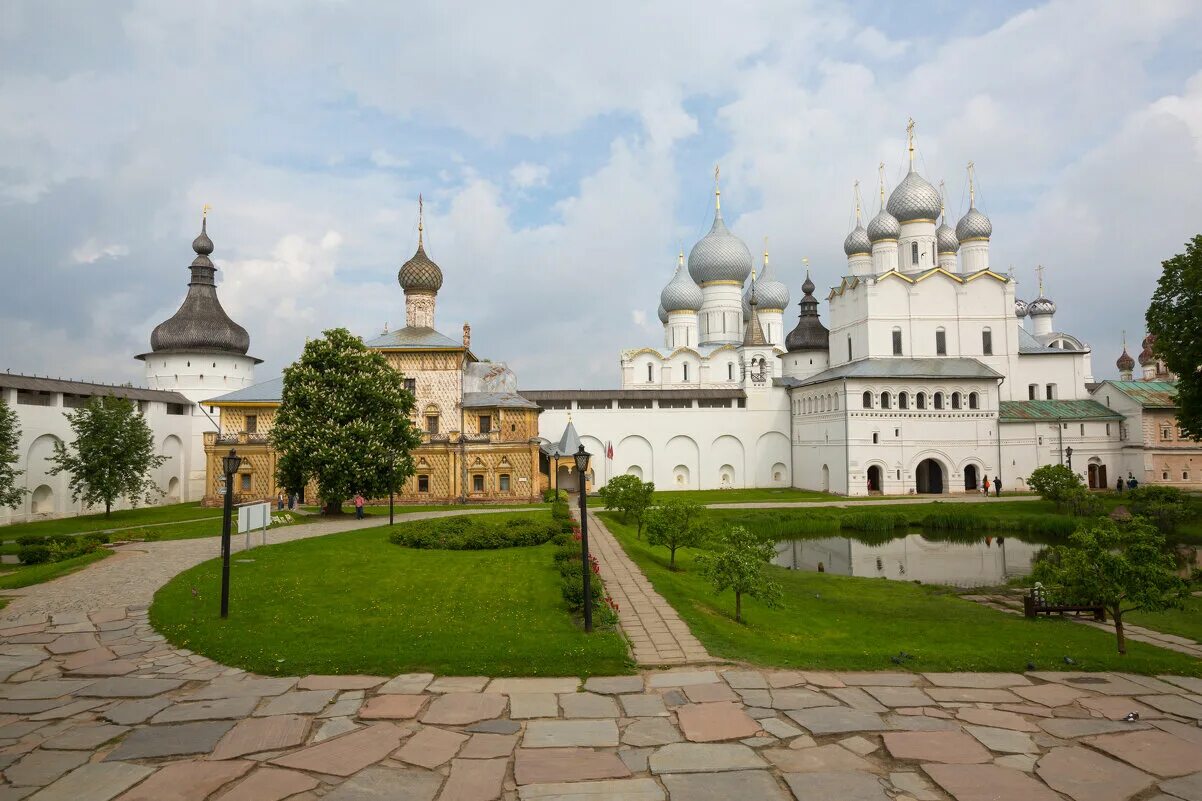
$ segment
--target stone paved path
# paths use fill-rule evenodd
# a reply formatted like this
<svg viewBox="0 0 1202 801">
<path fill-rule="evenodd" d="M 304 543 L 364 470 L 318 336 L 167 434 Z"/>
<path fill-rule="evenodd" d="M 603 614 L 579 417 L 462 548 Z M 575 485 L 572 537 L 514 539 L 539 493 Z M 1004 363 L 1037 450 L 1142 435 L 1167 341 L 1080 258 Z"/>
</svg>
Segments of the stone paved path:
<svg viewBox="0 0 1202 801">
<path fill-rule="evenodd" d="M 362 801 L 399 798 L 411 801 L 827 801 L 1101 801 L 1198 799 L 1202 781 L 1202 679 L 1077 673 L 983 674 L 833 673 L 696 667 L 615 677 L 537 678 L 436 677 L 432 675 L 262 677 L 223 667 L 189 651 L 172 648 L 149 627 L 144 608 L 32 616 L 0 626 L 0 799 L 43 801 Z"/>
<path fill-rule="evenodd" d="M 590 552 L 597 557 L 607 589 L 619 607 L 620 624 L 631 645 L 633 657 L 639 665 L 656 666 L 714 661 L 665 599 L 654 590 L 651 584 L 619 545 L 600 519 L 590 509 L 589 514 Z M 579 519 L 577 510 L 572 512 Z"/>
</svg>

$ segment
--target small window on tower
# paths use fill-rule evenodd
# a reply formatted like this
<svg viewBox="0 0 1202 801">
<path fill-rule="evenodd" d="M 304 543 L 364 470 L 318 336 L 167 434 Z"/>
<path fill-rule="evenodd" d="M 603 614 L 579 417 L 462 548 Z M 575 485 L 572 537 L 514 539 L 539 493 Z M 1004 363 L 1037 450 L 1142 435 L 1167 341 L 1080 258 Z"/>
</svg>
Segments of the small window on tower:
<svg viewBox="0 0 1202 801">
<path fill-rule="evenodd" d="M 430 479 L 429 475 L 423 474 L 417 476 L 417 491 L 420 493 L 428 493 L 430 490 Z"/>
<path fill-rule="evenodd" d="M 484 476 L 481 474 L 476 474 L 472 476 L 472 488 L 473 492 L 484 492 Z"/>
<path fill-rule="evenodd" d="M 902 332 L 899 327 L 892 330 L 892 345 L 893 355 L 902 355 Z"/>
<path fill-rule="evenodd" d="M 917 242 L 913 242 L 911 247 L 912 265 L 919 265 L 919 247 Z"/>
<path fill-rule="evenodd" d="M 689 363 L 684 363 L 683 366 L 683 380 L 687 382 L 689 379 Z"/>
<path fill-rule="evenodd" d="M 982 333 L 982 351 L 984 355 L 993 355 L 992 342 L 992 334 L 990 328 L 985 328 Z"/>
<path fill-rule="evenodd" d="M 647 382 L 649 383 L 653 381 L 653 367 L 651 364 L 647 364 Z"/>
<path fill-rule="evenodd" d="M 909 408 L 909 394 L 903 391 L 898 394 L 898 408 L 904 410 Z"/>
<path fill-rule="evenodd" d="M 498 478 L 498 488 L 500 492 L 510 492 L 510 474 L 500 474 Z"/>
<path fill-rule="evenodd" d="M 933 405 L 934 409 L 938 410 L 942 410 L 944 406 L 944 398 L 943 393 L 939 392 L 935 392 L 933 396 Z"/>
<path fill-rule="evenodd" d="M 974 410 L 979 408 L 979 398 L 978 393 L 974 392 L 969 394 L 968 399 L 968 408 Z"/>
<path fill-rule="evenodd" d="M 491 433 L 491 415 L 479 415 L 479 432 L 483 434 Z"/>
<path fill-rule="evenodd" d="M 953 392 L 951 396 L 951 408 L 957 410 L 961 408 L 961 396 L 959 392 Z"/>
<path fill-rule="evenodd" d="M 872 440 L 873 444 L 878 444 L 879 442 L 879 433 L 877 432 L 873 432 L 872 436 Z"/>
<path fill-rule="evenodd" d="M 439 433 L 439 417 L 436 415 L 427 415 L 426 420 L 426 430 L 428 435 L 435 435 Z"/>
<path fill-rule="evenodd" d="M 919 392 L 916 396 L 916 409 L 923 410 L 927 409 L 927 397 L 925 393 Z"/>
<path fill-rule="evenodd" d="M 850 335 L 847 338 L 847 345 L 848 361 L 852 361 L 852 341 Z"/>
<path fill-rule="evenodd" d="M 936 331 L 936 351 L 937 355 L 946 355 L 947 350 L 946 347 L 946 331 L 942 328 L 938 328 Z"/>
<path fill-rule="evenodd" d="M 862 402 L 863 408 L 868 409 L 872 408 L 873 404 L 873 394 L 869 391 L 865 391 L 863 394 L 863 398 Z"/>
</svg>

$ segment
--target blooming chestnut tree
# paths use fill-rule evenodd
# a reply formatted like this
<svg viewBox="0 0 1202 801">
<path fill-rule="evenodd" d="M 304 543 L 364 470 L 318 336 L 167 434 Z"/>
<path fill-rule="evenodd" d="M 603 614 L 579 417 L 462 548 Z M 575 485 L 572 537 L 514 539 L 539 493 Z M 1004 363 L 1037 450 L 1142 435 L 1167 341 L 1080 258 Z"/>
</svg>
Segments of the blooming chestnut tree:
<svg viewBox="0 0 1202 801">
<path fill-rule="evenodd" d="M 404 388 L 403 376 L 389 365 L 382 354 L 367 347 L 360 338 L 341 328 L 324 331 L 322 338 L 308 341 L 299 360 L 284 370 L 282 400 L 270 436 L 279 457 L 278 484 L 292 488 L 313 481 L 327 512 L 339 512 L 343 501 L 358 493 L 370 498 L 388 495 L 415 471 L 411 453 L 421 442 L 421 434 L 411 420 L 415 402 L 413 395 Z"/>
</svg>

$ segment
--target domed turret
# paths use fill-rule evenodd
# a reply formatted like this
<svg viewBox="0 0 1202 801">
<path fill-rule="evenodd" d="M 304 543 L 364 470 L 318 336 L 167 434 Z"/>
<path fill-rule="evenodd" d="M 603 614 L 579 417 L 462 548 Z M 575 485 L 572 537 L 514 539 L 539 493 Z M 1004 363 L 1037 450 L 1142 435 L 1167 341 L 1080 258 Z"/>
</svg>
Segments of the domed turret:
<svg viewBox="0 0 1202 801">
<path fill-rule="evenodd" d="M 688 311 L 695 312 L 701 308 L 703 298 L 701 289 L 694 282 L 683 268 L 683 254 L 681 254 L 676 269 L 672 278 L 662 291 L 660 299 L 661 308 L 667 312 Z"/>
<path fill-rule="evenodd" d="M 790 299 L 787 287 L 777 279 L 770 265 L 767 250 L 765 250 L 763 258 L 763 270 L 755 286 L 760 313 L 771 310 L 783 311 L 789 304 Z"/>
<path fill-rule="evenodd" d="M 398 271 L 398 282 L 404 291 L 406 302 L 406 327 L 433 328 L 436 296 L 443 283 L 443 275 L 440 267 L 425 253 L 423 240 L 424 222 L 424 203 L 419 194 L 419 205 L 418 240 L 416 252 Z"/>
<path fill-rule="evenodd" d="M 963 273 L 973 273 L 989 269 L 989 241 L 992 234 L 992 225 L 988 217 L 976 208 L 975 165 L 970 161 L 967 166 L 970 198 L 970 207 L 957 224 L 955 232 L 960 245 L 960 260 Z"/>
<path fill-rule="evenodd" d="M 976 209 L 974 204 L 957 223 L 955 234 L 960 242 L 975 240 L 989 240 L 992 234 L 992 225 L 988 217 Z"/>
<path fill-rule="evenodd" d="M 715 281 L 733 281 L 742 286 L 752 271 L 752 257 L 746 245 L 728 230 L 724 223 L 719 206 L 716 210 L 712 227 L 708 234 L 693 246 L 688 259 L 688 271 L 695 283 L 703 285 Z"/>
<path fill-rule="evenodd" d="M 249 348 L 249 336 L 245 328 L 232 321 L 223 308 L 217 296 L 215 280 L 215 267 L 209 257 L 215 248 L 207 233 L 207 219 L 202 219 L 202 232 L 193 240 L 193 248 L 196 255 L 190 266 L 191 277 L 185 299 L 174 315 L 154 328 L 151 335 L 151 348 L 153 353 L 182 352 L 221 353 L 244 356 Z"/>
<path fill-rule="evenodd" d="M 850 256 L 865 254 L 871 254 L 872 242 L 866 230 L 857 218 L 856 226 L 846 237 L 844 243 L 844 249 L 845 255 Z"/>
<path fill-rule="evenodd" d="M 799 304 L 801 310 L 798 325 L 786 336 L 785 347 L 788 352 L 811 351 L 829 351 L 829 331 L 821 322 L 818 315 L 818 301 L 812 294 L 815 288 L 807 270 L 807 275 L 802 287 L 803 297 Z"/>
<path fill-rule="evenodd" d="M 1014 303 L 1015 307 L 1015 316 L 1019 318 L 1025 318 L 1028 314 L 1028 305 L 1026 301 L 1016 298 Z"/>
<path fill-rule="evenodd" d="M 940 196 L 935 187 L 913 170 L 913 165 L 902 181 L 891 193 L 886 207 L 888 212 L 901 223 L 922 220 L 934 221 L 939 215 L 941 204 Z"/>
<path fill-rule="evenodd" d="M 688 258 L 688 271 L 693 281 L 701 287 L 702 301 L 698 316 L 699 345 L 736 345 L 740 342 L 744 319 L 741 298 L 743 286 L 752 269 L 752 258 L 747 246 L 727 229 L 722 218 L 718 181 L 719 173 L 715 168 L 715 210 L 713 224 L 709 233 L 694 245 Z"/>
<path fill-rule="evenodd" d="M 1116 361 L 1116 365 L 1120 373 L 1131 373 L 1135 366 L 1135 361 L 1128 353 L 1124 344 L 1122 352 Z"/>
<path fill-rule="evenodd" d="M 882 209 L 869 223 L 866 230 L 866 234 L 872 244 L 887 240 L 896 240 L 900 233 L 900 222 L 886 210 Z"/>
<path fill-rule="evenodd" d="M 1142 349 L 1139 355 L 1138 360 L 1140 366 L 1145 367 L 1155 364 L 1156 359 L 1154 352 L 1155 337 L 1149 333 L 1142 341 Z"/>
<path fill-rule="evenodd" d="M 1054 315 L 1057 309 L 1056 304 L 1050 299 L 1041 295 L 1027 305 L 1027 315 L 1033 318 Z"/>
</svg>

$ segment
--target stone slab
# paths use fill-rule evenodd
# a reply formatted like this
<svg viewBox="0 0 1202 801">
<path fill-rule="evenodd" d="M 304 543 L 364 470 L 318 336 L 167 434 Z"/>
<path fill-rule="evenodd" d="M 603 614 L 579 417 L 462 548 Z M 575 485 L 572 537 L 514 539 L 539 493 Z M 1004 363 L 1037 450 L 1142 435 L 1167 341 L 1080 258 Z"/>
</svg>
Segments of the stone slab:
<svg viewBox="0 0 1202 801">
<path fill-rule="evenodd" d="M 358 717 L 365 720 L 412 719 L 418 715 L 429 697 L 423 695 L 390 694 L 374 696 L 366 701 L 359 709 L 357 713 Z"/>
<path fill-rule="evenodd" d="M 993 751 L 1003 753 L 1017 753 L 1032 754 L 1038 752 L 1038 748 L 1030 736 L 1024 733 L 1011 730 L 981 726 L 967 725 L 964 730 L 987 748 Z"/>
<path fill-rule="evenodd" d="M 618 706 L 614 699 L 608 696 L 586 692 L 574 692 L 569 694 L 563 694 L 559 696 L 559 704 L 565 718 L 597 718 L 618 717 Z"/>
<path fill-rule="evenodd" d="M 1078 746 L 1054 748 L 1037 761 L 1036 774 L 1053 789 L 1066 795 L 1077 801 L 1124 801 L 1152 785 L 1155 781 L 1151 776 L 1089 749 Z"/>
<path fill-rule="evenodd" d="M 506 719 L 495 719 L 483 721 L 464 727 L 464 731 L 475 733 L 506 734 L 513 734 L 519 732 L 521 728 L 520 724 L 515 721 Z"/>
<path fill-rule="evenodd" d="M 350 776 L 379 761 L 397 748 L 402 738 L 401 730 L 391 723 L 381 722 L 271 760 L 274 764 L 284 767 L 339 776 Z"/>
<path fill-rule="evenodd" d="M 218 742 L 235 724 L 230 721 L 205 721 L 199 722 L 150 726 L 134 730 L 105 759 L 109 761 L 208 753 L 212 751 Z"/>
<path fill-rule="evenodd" d="M 712 684 L 702 684 L 688 685 L 682 688 L 688 700 L 694 703 L 701 703 L 721 701 L 738 701 L 740 696 L 725 683 L 714 683 Z"/>
<path fill-rule="evenodd" d="M 624 744 L 637 747 L 659 746 L 684 740 L 679 732 L 666 718 L 642 718 L 628 725 L 622 732 L 621 739 Z"/>
<path fill-rule="evenodd" d="M 169 764 L 161 768 L 143 782 L 121 796 L 119 801 L 192 801 L 205 798 L 227 784 L 243 776 L 254 766 L 253 762 L 242 760 L 219 762 L 183 761 Z"/>
<path fill-rule="evenodd" d="M 530 784 L 519 788 L 519 801 L 665 801 L 666 797 L 662 789 L 653 779 L 639 778 L 581 782 Z"/>
<path fill-rule="evenodd" d="M 785 712 L 789 717 L 811 733 L 818 735 L 887 730 L 889 726 L 875 713 L 841 707 L 828 707 Z"/>
<path fill-rule="evenodd" d="M 668 671 L 650 674 L 647 678 L 647 686 L 653 689 L 682 687 L 688 685 L 714 683 L 720 681 L 718 674 L 710 669 L 703 671 Z"/>
<path fill-rule="evenodd" d="M 278 801 L 314 789 L 320 783 L 313 777 L 296 771 L 266 766 L 257 768 L 244 779 L 225 792 L 216 797 L 215 801 Z"/>
<path fill-rule="evenodd" d="M 575 693 L 580 685 L 580 680 L 576 678 L 498 678 L 490 681 L 487 687 L 487 693 L 507 695 L 534 693 L 549 693 L 562 694 Z"/>
<path fill-rule="evenodd" d="M 498 717 L 505 711 L 507 700 L 506 696 L 494 694 L 455 692 L 448 692 L 434 699 L 421 717 L 423 723 L 442 725 L 464 725 Z"/>
<path fill-rule="evenodd" d="M 584 690 L 601 694 L 621 694 L 642 693 L 644 688 L 642 676 L 618 676 L 616 677 L 591 677 L 584 682 Z"/>
<path fill-rule="evenodd" d="M 630 771 L 616 754 L 608 752 L 599 752 L 584 748 L 534 749 L 519 748 L 515 754 L 514 769 L 515 780 L 518 785 L 566 782 L 580 782 L 597 779 L 626 778 L 631 775 Z"/>
<path fill-rule="evenodd" d="M 121 736 L 130 731 L 130 727 L 99 723 L 89 723 L 73 727 L 45 741 L 41 747 L 50 749 L 73 750 L 95 750 L 104 744 Z"/>
<path fill-rule="evenodd" d="M 151 767 L 127 763 L 95 763 L 82 766 L 44 788 L 31 797 L 31 801 L 80 801 L 84 799 L 91 801 L 110 801 L 154 771 Z"/>
<path fill-rule="evenodd" d="M 614 720 L 533 720 L 527 724 L 522 743 L 523 748 L 595 747 L 618 746 L 618 730 Z"/>
<path fill-rule="evenodd" d="M 785 748 L 768 748 L 760 753 L 783 772 L 792 773 L 827 772 L 871 772 L 875 769 L 872 764 L 858 755 L 833 743 L 820 746 L 799 749 Z"/>
<path fill-rule="evenodd" d="M 438 693 L 445 693 L 449 692 L 460 693 L 478 693 L 483 691 L 489 681 L 489 677 L 479 676 L 442 676 L 434 679 L 427 688 L 427 692 Z"/>
<path fill-rule="evenodd" d="M 439 797 L 439 801 L 494 801 L 500 797 L 507 769 L 508 758 L 498 759 L 455 759 L 452 763 L 450 775 Z"/>
<path fill-rule="evenodd" d="M 171 679 L 132 677 L 113 677 L 92 682 L 86 687 L 74 693 L 79 696 L 113 698 L 139 698 L 156 696 L 176 689 L 183 685 L 183 681 Z M 219 695 L 215 698 L 225 697 Z"/>
<path fill-rule="evenodd" d="M 756 671 L 729 670 L 722 672 L 721 676 L 732 689 L 768 689 L 767 680 L 763 673 Z"/>
<path fill-rule="evenodd" d="M 254 710 L 259 699 L 252 697 L 248 698 L 232 698 L 178 703 L 168 706 L 151 718 L 151 723 L 156 724 L 205 720 L 240 719 L 248 716 Z"/>
<path fill-rule="evenodd" d="M 922 689 L 914 687 L 864 687 L 863 690 L 874 698 L 879 703 L 887 707 L 920 707 L 930 705 L 933 701 Z"/>
<path fill-rule="evenodd" d="M 393 754 L 393 758 L 428 769 L 436 768 L 451 760 L 469 738 L 463 734 L 435 727 L 426 726 L 422 728 L 406 741 L 402 747 Z"/>
<path fill-rule="evenodd" d="M 626 717 L 665 717 L 669 715 L 661 695 L 656 694 L 629 694 L 618 696 Z"/>
<path fill-rule="evenodd" d="M 848 686 L 914 686 L 920 683 L 921 677 L 917 674 L 901 672 L 884 672 L 860 671 L 858 672 L 844 672 L 834 673 L 833 677 Z"/>
<path fill-rule="evenodd" d="M 1054 718 L 1039 720 L 1039 726 L 1049 734 L 1064 739 L 1109 733 L 1146 729 L 1148 724 L 1111 721 L 1097 718 Z"/>
<path fill-rule="evenodd" d="M 1139 696 L 1138 701 L 1170 714 L 1202 721 L 1202 704 L 1178 695 L 1150 695 L 1148 696 Z"/>
<path fill-rule="evenodd" d="M 1029 701 L 1049 707 L 1057 707 L 1069 704 L 1080 698 L 1092 696 L 1091 692 L 1082 688 L 1066 685 L 1054 683 L 1050 684 L 1013 688 L 1014 693 Z"/>
<path fill-rule="evenodd" d="M 991 756 L 988 751 L 969 735 L 959 731 L 936 731 L 932 732 L 888 732 L 883 735 L 884 744 L 890 755 L 897 759 L 903 759 L 954 764 L 976 764 L 990 762 Z"/>
<path fill-rule="evenodd" d="M 407 801 L 433 801 L 442 782 L 442 776 L 428 771 L 412 769 L 399 769 L 384 767 L 373 767 L 361 771 L 322 797 L 322 801 L 396 801 L 400 799 Z"/>
<path fill-rule="evenodd" d="M 781 789 L 768 771 L 751 770 L 716 773 L 702 773 L 663 775 L 662 780 L 672 799 L 688 799 L 692 801 L 728 801 L 735 798 L 752 799 L 759 801 L 790 801 L 789 795 Z"/>
<path fill-rule="evenodd" d="M 87 762 L 90 755 L 75 751 L 35 750 L 27 754 L 14 764 L 5 769 L 4 774 L 10 784 L 21 786 L 42 786 L 52 783 L 60 777 Z"/>
<path fill-rule="evenodd" d="M 941 702 L 976 703 L 1021 703 L 1021 699 L 1012 692 L 1005 689 L 948 688 L 942 687 L 933 687 L 926 690 L 927 694 L 936 701 Z"/>
<path fill-rule="evenodd" d="M 742 744 L 720 743 L 677 743 L 667 745 L 652 754 L 649 760 L 649 769 L 653 774 L 733 771 L 764 768 L 768 764 L 750 748 Z"/>
<path fill-rule="evenodd" d="M 770 692 L 770 704 L 774 709 L 787 710 L 805 709 L 819 707 L 833 707 L 840 706 L 839 701 L 826 695 L 803 688 L 787 688 L 785 689 L 775 689 Z"/>
<path fill-rule="evenodd" d="M 549 718 L 557 717 L 559 713 L 558 695 L 548 693 L 531 693 L 509 695 L 510 717 L 514 719 Z"/>
<path fill-rule="evenodd" d="M 54 699 L 76 693 L 95 683 L 88 680 L 62 679 L 47 679 L 30 681 L 19 683 L 11 683 L 0 686 L 0 697 L 11 700 L 21 700 Z"/>
<path fill-rule="evenodd" d="M 924 678 L 936 687 L 945 687 L 987 689 L 999 689 L 1022 686 L 1028 686 L 1033 683 L 1025 676 L 1017 673 L 938 672 L 922 673 Z"/>
<path fill-rule="evenodd" d="M 226 760 L 250 754 L 296 747 L 304 743 L 308 734 L 310 723 L 307 717 L 292 715 L 283 715 L 264 718 L 249 718 L 238 722 L 217 744 L 210 758 L 217 760 Z"/>
<path fill-rule="evenodd" d="M 925 764 L 921 767 L 938 784 L 958 801 L 1046 801 L 1061 801 L 1059 796 L 1039 781 L 1019 770 L 991 765 Z"/>
<path fill-rule="evenodd" d="M 181 699 L 188 701 L 244 697 L 253 697 L 257 698 L 279 695 L 293 688 L 298 680 L 294 678 L 276 678 L 245 677 L 241 678 L 219 679 Z"/>
<path fill-rule="evenodd" d="M 378 688 L 377 694 L 399 694 L 416 695 L 424 692 L 427 686 L 433 681 L 434 677 L 433 673 L 414 673 L 410 674 L 403 674 L 393 678 Z"/>
<path fill-rule="evenodd" d="M 739 704 L 731 702 L 691 704 L 677 708 L 678 725 L 687 739 L 693 742 L 713 742 L 751 737 L 762 730 L 760 724 L 748 715 Z"/>
<path fill-rule="evenodd" d="M 1163 778 L 1173 778 L 1193 773 L 1202 762 L 1202 744 L 1182 739 L 1160 730 L 1148 730 L 1095 736 L 1085 741 L 1090 745 L 1111 755 L 1139 769 Z"/>
<path fill-rule="evenodd" d="M 983 708 L 962 708 L 956 712 L 957 717 L 968 723 L 979 725 L 1025 732 L 1039 732 L 1039 727 L 1015 713 L 1000 710 Z"/>
<path fill-rule="evenodd" d="M 1171 780 L 1162 782 L 1158 785 L 1161 790 L 1185 801 L 1202 801 L 1202 771 Z"/>
<path fill-rule="evenodd" d="M 372 689 L 383 684 L 388 681 L 387 677 L 356 675 L 310 675 L 299 680 L 296 685 L 296 689 L 304 691 L 328 690 L 341 691 Z"/>
<path fill-rule="evenodd" d="M 475 733 L 460 752 L 459 757 L 463 759 L 490 759 L 510 756 L 516 747 L 519 737 L 515 734 Z"/>
<path fill-rule="evenodd" d="M 102 713 L 107 720 L 120 725 L 130 725 L 143 723 L 162 710 L 171 705 L 170 700 L 163 698 L 150 698 L 141 700 L 123 701 L 108 709 Z"/>
<path fill-rule="evenodd" d="M 782 776 L 797 799 L 828 799 L 842 801 L 890 801 L 879 779 L 872 774 L 856 772 L 816 772 L 803 774 L 786 774 Z"/>
<path fill-rule="evenodd" d="M 337 690 L 329 689 L 319 689 L 315 690 L 301 690 L 289 691 L 277 696 L 265 700 L 255 712 L 255 716 L 267 716 L 289 714 L 316 714 L 322 711 L 335 697 Z"/>
</svg>

